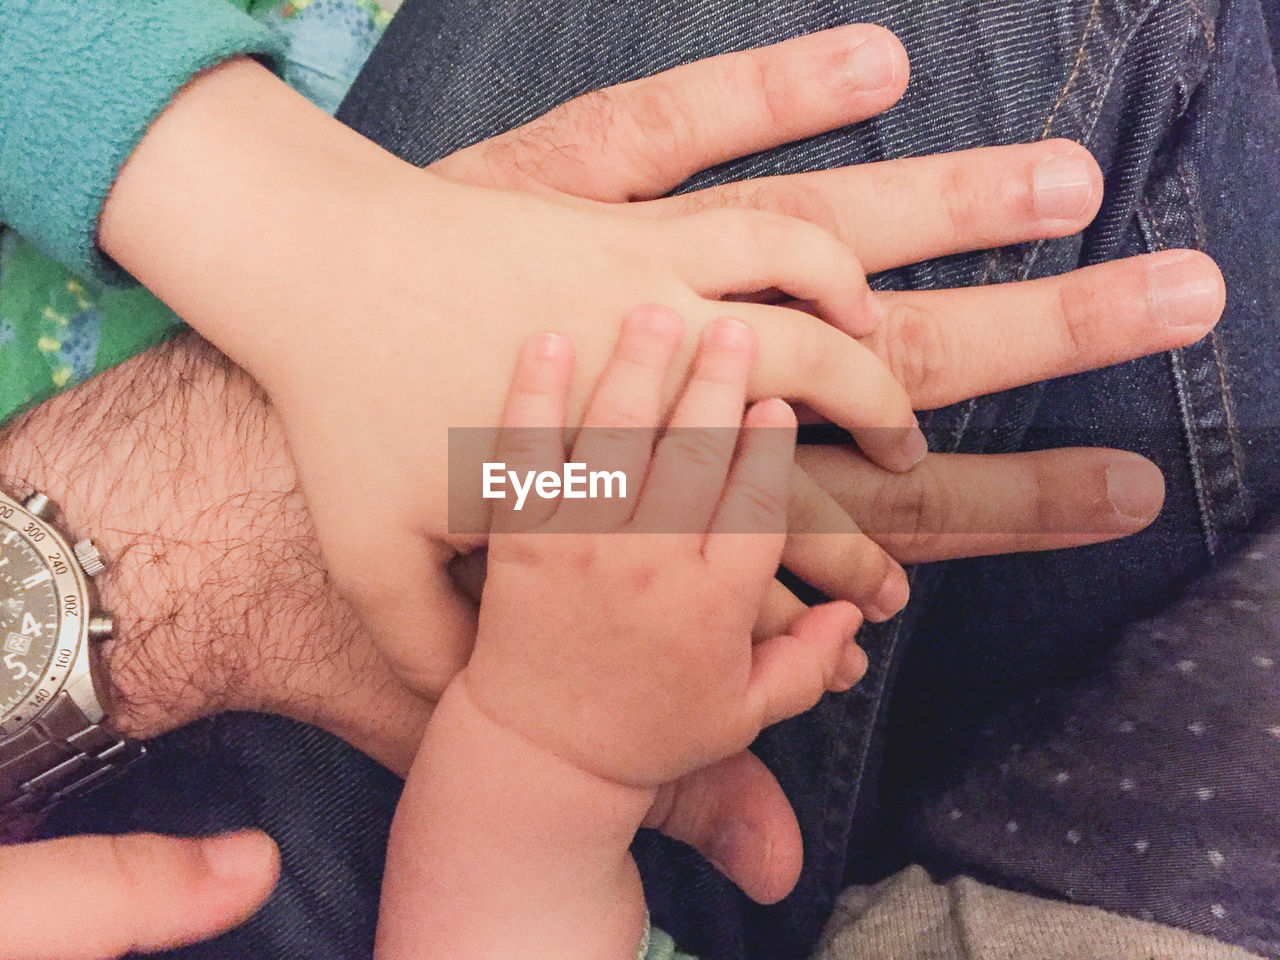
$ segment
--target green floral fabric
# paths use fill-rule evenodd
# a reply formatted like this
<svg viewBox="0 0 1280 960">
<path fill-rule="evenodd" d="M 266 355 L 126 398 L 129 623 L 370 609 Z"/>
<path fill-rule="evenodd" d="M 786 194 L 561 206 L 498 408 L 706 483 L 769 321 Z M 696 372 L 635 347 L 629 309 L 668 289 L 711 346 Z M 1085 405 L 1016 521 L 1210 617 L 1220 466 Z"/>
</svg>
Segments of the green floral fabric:
<svg viewBox="0 0 1280 960">
<path fill-rule="evenodd" d="M 141 287 L 117 289 L 79 277 L 40 251 L 10 229 L 0 228 L 0 424 L 66 389 L 175 335 L 185 326 L 165 305 Z M 285 80 L 322 107 L 333 112 L 391 19 L 374 0 L 227 0 L 255 17 L 282 39 L 286 49 L 279 66 Z"/>
</svg>

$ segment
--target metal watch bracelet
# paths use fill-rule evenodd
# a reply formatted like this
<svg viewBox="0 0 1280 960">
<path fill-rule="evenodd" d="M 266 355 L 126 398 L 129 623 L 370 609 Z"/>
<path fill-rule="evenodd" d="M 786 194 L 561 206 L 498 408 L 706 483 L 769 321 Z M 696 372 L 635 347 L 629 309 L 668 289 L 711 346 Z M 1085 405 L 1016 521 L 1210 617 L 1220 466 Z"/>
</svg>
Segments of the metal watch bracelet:
<svg viewBox="0 0 1280 960">
<path fill-rule="evenodd" d="M 88 719 L 65 691 L 58 694 L 48 708 L 27 727 L 0 745 L 0 817 L 35 812 L 48 808 L 69 795 L 88 791 L 115 777 L 146 752 L 142 745 L 125 739 Z"/>
</svg>

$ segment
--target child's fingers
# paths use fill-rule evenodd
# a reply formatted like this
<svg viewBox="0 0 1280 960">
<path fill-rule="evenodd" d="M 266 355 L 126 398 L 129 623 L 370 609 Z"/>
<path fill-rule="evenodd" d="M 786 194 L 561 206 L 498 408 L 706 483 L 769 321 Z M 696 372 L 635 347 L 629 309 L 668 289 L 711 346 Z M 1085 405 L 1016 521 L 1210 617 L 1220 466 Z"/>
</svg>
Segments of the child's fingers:
<svg viewBox="0 0 1280 960">
<path fill-rule="evenodd" d="M 690 378 L 655 451 L 633 520 L 637 529 L 667 532 L 704 532 L 720 499 L 737 442 L 738 427 L 742 421 L 748 377 L 755 354 L 756 336 L 752 329 L 740 321 L 725 317 L 704 328 Z"/>
<path fill-rule="evenodd" d="M 782 400 L 768 400 L 756 404 L 747 411 L 739 436 L 738 452 L 704 543 L 703 554 L 712 567 L 748 584 L 765 583 L 776 571 L 785 538 L 789 483 L 795 448 L 796 422 L 794 411 Z"/>
<path fill-rule="evenodd" d="M 884 362 L 860 342 L 809 315 L 783 307 L 741 303 L 734 312 L 753 326 L 759 336 L 758 361 L 752 373 L 751 397 L 779 397 L 802 402 L 832 422 L 850 431 L 865 455 L 876 464 L 898 473 L 914 468 L 927 454 L 927 443 L 918 426 L 909 396 Z"/>
<path fill-rule="evenodd" d="M 567 504 L 561 507 L 561 521 L 571 523 L 575 529 L 613 529 L 630 518 L 653 451 L 653 441 L 662 412 L 663 388 L 675 354 L 683 338 L 684 323 L 680 316 L 666 307 L 651 305 L 634 309 L 623 321 L 621 332 L 585 410 L 580 431 L 572 452 L 572 461 L 586 464 L 587 471 L 620 471 L 627 479 L 626 496 L 577 502 L 569 513 Z"/>
<path fill-rule="evenodd" d="M 854 605 L 844 602 L 834 602 L 811 608 L 793 623 L 789 633 L 766 640 L 753 648 L 753 663 L 748 695 L 748 717 L 761 729 L 804 712 L 814 706 L 825 692 L 847 690 L 860 680 L 866 669 L 866 657 L 852 639 L 861 623 L 861 616 Z"/>
<path fill-rule="evenodd" d="M 568 392 L 572 381 L 574 350 L 569 339 L 554 333 L 544 332 L 530 337 L 523 346 L 510 384 L 494 453 L 495 460 L 520 476 L 531 476 L 530 471 L 558 470 L 564 462 L 564 429 Z M 527 496 L 522 503 L 510 494 L 494 502 L 493 532 L 507 532 L 531 529 L 546 521 L 555 511 L 555 501 L 534 496 Z"/>
<path fill-rule="evenodd" d="M 782 558 L 783 565 L 805 582 L 833 598 L 851 600 L 873 623 L 888 620 L 899 612 L 909 599 L 909 586 L 905 571 L 879 544 L 861 532 L 856 523 L 842 507 L 800 467 L 793 467 L 788 515 L 788 535 Z"/>
<path fill-rule="evenodd" d="M 777 289 L 797 300 L 813 303 L 821 317 L 852 337 L 873 334 L 883 318 L 882 308 L 868 286 L 861 265 L 850 249 L 828 232 L 806 221 L 773 213 L 718 210 L 690 216 L 673 222 L 678 263 L 683 263 L 685 279 L 700 294 L 714 300 L 730 294 L 742 295 Z"/>
</svg>

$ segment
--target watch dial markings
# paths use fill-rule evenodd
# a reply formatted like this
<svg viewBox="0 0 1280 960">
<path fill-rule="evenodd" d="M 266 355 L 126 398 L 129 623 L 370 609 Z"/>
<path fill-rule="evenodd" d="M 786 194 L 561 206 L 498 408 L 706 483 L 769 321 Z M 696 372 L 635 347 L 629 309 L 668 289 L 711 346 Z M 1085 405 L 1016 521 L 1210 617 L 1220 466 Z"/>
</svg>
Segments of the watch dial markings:
<svg viewBox="0 0 1280 960">
<path fill-rule="evenodd" d="M 0 721 L 29 695 L 50 667 L 59 633 L 60 607 L 53 575 L 41 554 L 13 528 L 0 524 L 3 533 L 0 537 Z"/>
</svg>

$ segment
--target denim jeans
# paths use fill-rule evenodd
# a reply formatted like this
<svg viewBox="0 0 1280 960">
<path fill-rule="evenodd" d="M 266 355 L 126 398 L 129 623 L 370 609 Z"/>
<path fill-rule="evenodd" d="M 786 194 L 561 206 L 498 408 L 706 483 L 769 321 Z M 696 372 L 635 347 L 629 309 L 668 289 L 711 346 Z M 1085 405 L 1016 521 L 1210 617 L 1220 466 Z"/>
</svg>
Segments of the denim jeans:
<svg viewBox="0 0 1280 960">
<path fill-rule="evenodd" d="M 1034 278 L 1158 248 L 1197 246 L 1218 259 L 1231 290 L 1226 315 L 1211 337 L 1181 350 L 957 405 L 925 417 L 932 449 L 988 454 L 1070 444 L 1109 445 L 1142 451 L 1164 470 L 1169 494 L 1161 518 L 1139 536 L 1091 548 L 921 566 L 912 571 L 913 599 L 904 615 L 862 632 L 872 668 L 860 686 L 763 735 L 756 746 L 794 802 L 806 840 L 806 864 L 797 892 L 776 907 L 754 906 L 688 848 L 648 834 L 635 845 L 655 922 L 707 960 L 800 958 L 812 947 L 839 891 L 850 882 L 877 879 L 910 860 L 965 869 L 924 811 L 978 760 L 978 732 L 992 713 L 1015 708 L 1045 688 L 1081 679 L 1117 643 L 1124 625 L 1166 605 L 1184 586 L 1272 514 L 1280 492 L 1279 339 L 1272 326 L 1280 305 L 1280 168 L 1280 99 L 1260 0 L 947 0 L 925 5 L 896 0 L 633 0 L 624 4 L 539 0 L 408 0 L 338 116 L 415 164 L 423 164 L 534 117 L 576 94 L 701 58 L 848 22 L 873 21 L 895 30 L 911 55 L 914 77 L 901 105 L 871 122 L 721 166 L 694 178 L 690 186 L 1055 136 L 1077 139 L 1095 153 L 1106 175 L 1106 198 L 1097 221 L 1080 236 L 937 260 L 884 274 L 876 285 L 898 290 Z M 374 765 L 321 734 L 277 720 L 236 715 L 180 732 L 158 745 L 156 762 L 132 783 L 65 812 L 55 828 L 197 830 L 259 822 L 281 839 L 286 866 L 281 888 L 261 915 L 221 941 L 174 955 L 297 958 L 367 956 L 375 922 L 379 858 L 398 784 Z"/>
</svg>

